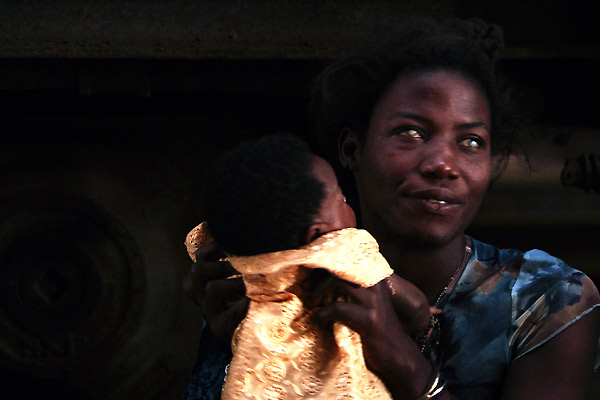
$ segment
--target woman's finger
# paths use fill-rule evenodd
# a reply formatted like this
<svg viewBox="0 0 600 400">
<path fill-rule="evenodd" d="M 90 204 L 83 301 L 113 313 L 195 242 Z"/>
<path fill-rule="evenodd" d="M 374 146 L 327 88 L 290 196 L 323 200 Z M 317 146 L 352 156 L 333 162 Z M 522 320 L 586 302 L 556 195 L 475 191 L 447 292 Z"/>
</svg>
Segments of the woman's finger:
<svg viewBox="0 0 600 400">
<path fill-rule="evenodd" d="M 366 288 L 344 281 L 338 280 L 335 285 L 336 293 L 344 295 L 349 302 L 361 304 L 365 304 L 371 306 L 377 301 L 381 301 L 380 296 L 384 296 L 387 298 L 385 291 L 385 282 L 381 282 L 373 286 Z"/>
<path fill-rule="evenodd" d="M 206 313 L 219 314 L 223 313 L 230 307 L 231 303 L 235 302 L 245 296 L 245 286 L 241 276 L 240 278 L 211 280 L 206 285 L 204 300 L 204 308 Z"/>
<path fill-rule="evenodd" d="M 425 296 L 415 285 L 408 281 L 399 277 L 398 275 L 394 274 L 388 278 L 386 282 L 390 292 L 394 306 L 397 312 L 401 314 L 405 312 L 410 313 L 420 310 L 424 303 L 428 309 L 427 301 Z"/>
<path fill-rule="evenodd" d="M 334 322 L 339 322 L 349 327 L 362 336 L 367 334 L 367 327 L 373 325 L 369 323 L 367 313 L 365 313 L 365 308 L 361 305 L 344 302 L 335 302 L 322 308 L 315 314 L 316 322 L 322 327 L 326 329 L 331 327 Z"/>
<path fill-rule="evenodd" d="M 231 343 L 232 338 L 235 330 L 242 320 L 246 316 L 249 304 L 249 298 L 243 297 L 232 304 L 221 314 L 209 321 L 212 330 L 215 337 L 227 343 Z"/>
<path fill-rule="evenodd" d="M 394 274 L 387 280 L 388 288 L 391 296 L 391 300 L 396 314 L 408 333 L 412 335 L 416 335 L 421 333 L 426 330 L 429 324 L 431 314 L 428 301 L 423 292 L 412 283 Z"/>
<path fill-rule="evenodd" d="M 198 248 L 195 252 L 196 262 L 203 262 L 218 261 L 226 256 L 225 255 L 215 242 L 211 242 Z"/>
<path fill-rule="evenodd" d="M 233 275 L 237 275 L 237 271 L 233 268 L 229 262 L 223 261 L 219 261 L 215 262 L 200 262 L 194 263 L 182 281 L 182 288 L 186 294 L 196 303 L 201 303 L 204 296 L 207 283 L 213 280 L 225 279 Z"/>
<path fill-rule="evenodd" d="M 228 261 L 217 261 L 215 262 L 197 262 L 191 266 L 190 271 L 195 284 L 205 285 L 208 281 L 220 279 L 225 279 L 233 275 L 237 275 L 238 273 L 231 265 Z"/>
<path fill-rule="evenodd" d="M 204 299 L 204 315 L 208 322 L 215 337 L 225 342 L 230 342 L 235 329 L 245 316 L 248 308 L 249 300 L 245 295 L 245 286 L 241 277 L 230 279 L 222 279 L 212 280 L 207 283 Z"/>
<path fill-rule="evenodd" d="M 303 284 L 303 288 L 306 293 L 309 293 L 305 301 L 306 307 L 311 308 L 316 307 L 322 303 L 323 299 L 331 293 L 332 293 L 333 289 L 338 278 L 337 278 L 327 271 L 323 269 L 315 269 Z"/>
<path fill-rule="evenodd" d="M 243 297 L 231 303 L 227 303 L 219 312 L 215 312 L 211 307 L 207 309 L 205 316 L 210 326 L 214 336 L 225 343 L 230 343 L 236 328 L 246 315 L 249 303 L 249 299 L 247 297 Z"/>
</svg>

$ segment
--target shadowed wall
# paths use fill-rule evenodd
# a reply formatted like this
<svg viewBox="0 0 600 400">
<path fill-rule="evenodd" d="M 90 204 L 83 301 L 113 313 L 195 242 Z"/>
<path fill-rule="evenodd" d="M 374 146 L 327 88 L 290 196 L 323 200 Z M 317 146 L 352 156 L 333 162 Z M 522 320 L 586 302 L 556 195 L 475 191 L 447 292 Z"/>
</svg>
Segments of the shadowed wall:
<svg viewBox="0 0 600 400">
<path fill-rule="evenodd" d="M 600 34 L 585 2 L 495 2 L 493 7 L 477 1 L 306 1 L 204 1 L 141 1 L 15 2 L 0 4 L 0 114 L 2 121 L 0 156 L 0 371 L 2 387 L 20 391 L 17 398 L 106 399 L 144 398 L 165 400 L 179 398 L 195 359 L 201 325 L 200 311 L 181 294 L 180 281 L 190 264 L 182 242 L 188 230 L 201 220 L 202 214 L 195 205 L 198 177 L 213 155 L 245 138 L 276 131 L 304 132 L 310 83 L 324 65 L 394 26 L 400 16 L 420 14 L 479 17 L 504 27 L 508 46 L 501 63 L 518 88 L 517 97 L 540 137 L 530 150 L 533 172 L 527 173 L 516 163 L 494 184 L 470 233 L 499 247 L 542 248 L 600 281 L 597 246 L 600 223 L 600 193 L 561 185 L 560 174 L 566 159 L 600 152 L 600 116 L 597 109 Z"/>
</svg>

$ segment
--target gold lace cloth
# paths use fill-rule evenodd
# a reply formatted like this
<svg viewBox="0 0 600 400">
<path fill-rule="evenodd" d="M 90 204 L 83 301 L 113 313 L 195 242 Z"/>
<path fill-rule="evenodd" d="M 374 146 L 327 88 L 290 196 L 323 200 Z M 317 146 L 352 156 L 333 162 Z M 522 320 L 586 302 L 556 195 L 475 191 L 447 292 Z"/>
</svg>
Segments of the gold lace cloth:
<svg viewBox="0 0 600 400">
<path fill-rule="evenodd" d="M 366 230 L 348 228 L 328 233 L 302 248 L 244 257 L 229 256 L 228 260 L 236 270 L 242 274 L 246 288 L 246 295 L 251 299 L 247 315 L 237 328 L 232 343 L 233 358 L 229 366 L 222 394 L 222 399 L 278 400 L 303 398 L 312 399 L 370 399 L 392 399 L 382 382 L 366 368 L 359 334 L 340 323 L 335 323 L 332 331 L 321 329 L 311 318 L 316 310 L 304 307 L 303 298 L 309 294 L 303 284 L 313 269 L 322 268 L 345 280 L 363 287 L 369 287 L 390 276 L 393 272 L 379 251 L 377 242 Z M 191 258 L 199 246 L 211 240 L 201 225 L 189 233 L 185 243 Z"/>
</svg>

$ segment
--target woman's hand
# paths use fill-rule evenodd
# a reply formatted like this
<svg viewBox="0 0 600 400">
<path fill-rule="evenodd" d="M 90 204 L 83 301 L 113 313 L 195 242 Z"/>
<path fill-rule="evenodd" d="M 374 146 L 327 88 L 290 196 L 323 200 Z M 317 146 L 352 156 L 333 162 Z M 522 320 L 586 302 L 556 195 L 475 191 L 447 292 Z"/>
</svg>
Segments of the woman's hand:
<svg viewBox="0 0 600 400">
<path fill-rule="evenodd" d="M 406 331 L 410 336 L 415 337 L 423 333 L 428 329 L 431 318 L 431 313 L 429 304 L 426 296 L 418 287 L 394 273 L 388 278 L 387 283 L 390 290 L 392 303 L 397 316 Z"/>
<path fill-rule="evenodd" d="M 325 306 L 316 314 L 317 321 L 324 327 L 330 326 L 335 321 L 341 322 L 356 331 L 361 337 L 365 361 L 369 369 L 383 381 L 394 398 L 419 398 L 429 384 L 432 373 L 432 367 L 422 354 L 411 336 L 424 330 L 429 321 L 429 309 L 425 296 L 413 285 L 396 276 L 369 288 L 364 288 L 336 279 L 334 284 L 336 292 L 348 298 L 346 302 L 335 302 Z"/>
<path fill-rule="evenodd" d="M 237 274 L 229 262 L 218 260 L 224 255 L 219 250 L 214 241 L 198 249 L 195 254 L 197 260 L 192 266 L 182 282 L 182 287 L 184 291 L 193 301 L 201 307 L 215 337 L 224 342 L 230 343 L 235 329 L 245 316 L 248 308 L 249 300 L 245 295 L 245 288 L 242 277 L 230 278 Z"/>
</svg>

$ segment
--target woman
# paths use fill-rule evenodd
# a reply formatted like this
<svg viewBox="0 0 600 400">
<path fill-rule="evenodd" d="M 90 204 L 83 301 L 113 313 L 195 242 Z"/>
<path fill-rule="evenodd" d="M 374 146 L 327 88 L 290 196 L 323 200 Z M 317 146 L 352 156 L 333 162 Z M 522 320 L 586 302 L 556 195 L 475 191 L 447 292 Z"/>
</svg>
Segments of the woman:
<svg viewBox="0 0 600 400">
<path fill-rule="evenodd" d="M 512 152 L 517 136 L 495 74 L 495 57 L 502 44 L 501 31 L 478 22 L 443 22 L 421 21 L 404 25 L 391 42 L 366 54 L 336 63 L 323 72 L 318 80 L 313 101 L 313 118 L 325 155 L 337 164 L 341 182 L 354 182 L 361 223 L 378 241 L 382 252 L 399 279 L 414 283 L 427 297 L 434 311 L 429 330 L 416 338 L 409 335 L 402 323 L 408 319 L 399 304 L 408 304 L 411 299 L 396 300 L 404 295 L 382 284 L 364 290 L 336 280 L 334 284 L 352 300 L 323 307 L 317 318 L 324 327 L 338 320 L 360 333 L 367 366 L 381 378 L 395 399 L 586 399 L 596 353 L 600 322 L 598 291 L 589 278 L 542 251 L 503 251 L 464 235 L 485 194 L 496 164 Z M 194 268 L 187 288 L 194 288 L 214 333 L 226 340 L 245 312 L 246 302 L 243 298 L 229 307 L 223 302 L 223 293 L 241 293 L 240 283 L 220 279 L 231 273 L 218 263 L 205 262 Z"/>
</svg>

